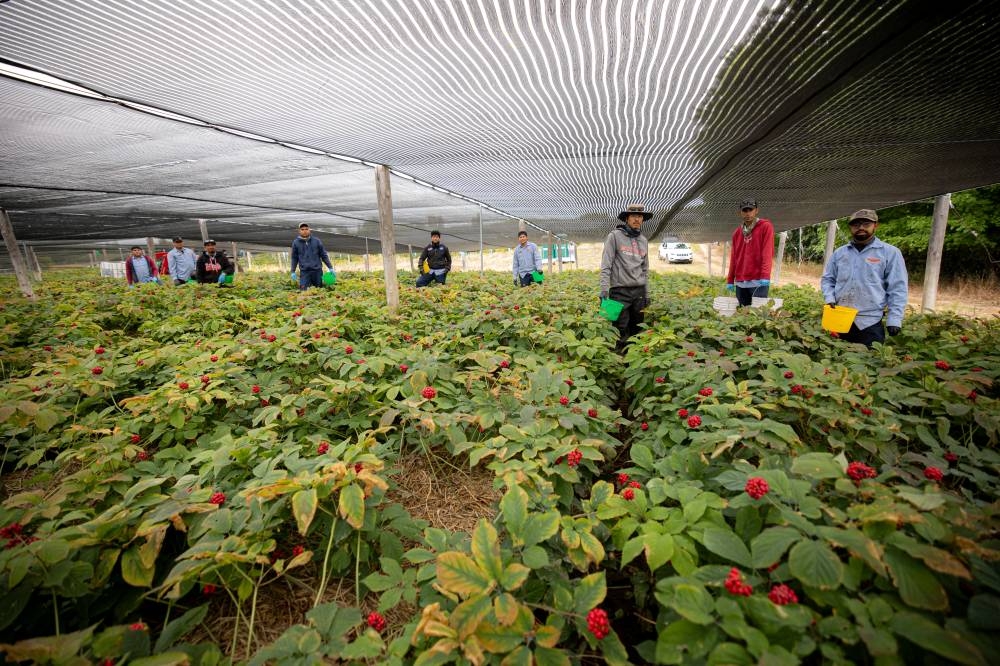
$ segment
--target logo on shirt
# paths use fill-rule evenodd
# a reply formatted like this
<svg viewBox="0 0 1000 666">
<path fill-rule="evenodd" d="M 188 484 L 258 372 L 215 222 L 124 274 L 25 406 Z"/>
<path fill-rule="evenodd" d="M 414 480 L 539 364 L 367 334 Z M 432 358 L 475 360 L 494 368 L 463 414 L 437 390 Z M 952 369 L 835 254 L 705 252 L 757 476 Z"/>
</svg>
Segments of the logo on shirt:
<svg viewBox="0 0 1000 666">
<path fill-rule="evenodd" d="M 881 263 L 881 260 L 877 257 L 867 257 L 866 261 L 871 264 L 877 264 Z"/>
</svg>

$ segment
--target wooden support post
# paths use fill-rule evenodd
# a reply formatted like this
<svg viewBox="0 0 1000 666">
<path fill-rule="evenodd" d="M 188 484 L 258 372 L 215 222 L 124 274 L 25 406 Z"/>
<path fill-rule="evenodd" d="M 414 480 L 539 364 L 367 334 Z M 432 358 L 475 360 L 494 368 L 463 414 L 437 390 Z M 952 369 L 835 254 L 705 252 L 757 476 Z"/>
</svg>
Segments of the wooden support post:
<svg viewBox="0 0 1000 666">
<path fill-rule="evenodd" d="M 834 250 L 838 228 L 836 220 L 832 220 L 827 223 L 827 233 L 823 264 L 824 268 L 828 263 Z"/>
<path fill-rule="evenodd" d="M 950 194 L 936 196 L 926 261 L 922 301 L 922 311 L 931 311 L 935 310 L 941 263 L 951 200 Z"/>
<path fill-rule="evenodd" d="M 198 220 L 200 232 L 203 243 L 210 238 L 208 234 L 207 225 L 207 220 L 203 219 Z"/>
<path fill-rule="evenodd" d="M 722 245 L 722 253 L 721 270 L 723 275 L 728 275 L 728 268 L 727 264 L 729 245 L 729 241 L 724 241 Z"/>
<path fill-rule="evenodd" d="M 234 275 L 241 273 L 238 263 L 238 251 L 237 244 L 234 240 L 231 243 L 231 252 L 232 254 L 231 259 L 234 269 Z"/>
<path fill-rule="evenodd" d="M 478 219 L 479 225 L 479 243 L 480 265 L 479 273 L 481 277 L 484 272 L 484 255 L 483 232 L 483 207 L 480 203 Z"/>
<path fill-rule="evenodd" d="M 245 254 L 246 255 L 247 265 L 247 272 L 252 271 L 252 255 L 251 251 L 247 250 Z"/>
<path fill-rule="evenodd" d="M 413 253 L 412 244 L 408 244 L 409 264 L 411 272 L 415 272 L 414 265 L 414 255 Z"/>
<path fill-rule="evenodd" d="M 775 286 L 780 282 L 781 271 L 783 263 L 788 232 L 784 231 L 779 234 L 779 241 L 776 259 L 774 263 L 775 267 L 772 281 Z"/>
<path fill-rule="evenodd" d="M 558 262 L 557 267 L 560 274 L 563 270 L 563 261 L 562 246 L 561 239 L 557 237 L 556 240 L 556 250 Z"/>
<path fill-rule="evenodd" d="M 20 288 L 23 295 L 30 300 L 35 300 L 36 298 L 33 292 L 27 268 L 20 252 L 10 219 L 5 209 L 0 208 L 0 232 L 6 245 L 9 256 Z"/>
<path fill-rule="evenodd" d="M 801 269 L 803 250 L 802 226 L 798 228 L 798 246 L 797 259 L 798 267 Z"/>
<path fill-rule="evenodd" d="M 365 236 L 365 245 L 364 266 L 365 273 L 370 272 L 369 239 Z"/>
<path fill-rule="evenodd" d="M 42 279 L 42 270 L 37 254 L 32 246 L 27 246 L 28 251 L 32 262 L 33 262 L 34 268 L 36 275 L 36 280 L 40 282 Z"/>
<path fill-rule="evenodd" d="M 380 239 L 381 243 L 385 286 L 388 309 L 393 315 L 398 310 L 399 302 L 399 286 L 397 278 L 397 273 L 390 176 L 389 168 L 385 165 L 380 165 L 375 168 L 377 194 L 379 214 Z"/>
<path fill-rule="evenodd" d="M 155 243 L 153 237 L 146 237 L 146 252 L 148 257 L 156 264 L 155 249 Z"/>
<path fill-rule="evenodd" d="M 547 268 L 546 270 L 550 273 L 552 272 L 553 253 L 552 236 L 552 232 L 547 232 L 547 243 L 548 247 Z"/>
<path fill-rule="evenodd" d="M 92 250 L 90 254 L 91 263 L 91 267 L 96 267 L 98 264 L 97 252 L 96 250 Z"/>
<path fill-rule="evenodd" d="M 467 268 L 466 260 L 467 258 L 467 252 L 464 251 L 460 253 L 462 262 L 462 267 L 463 273 Z"/>
<path fill-rule="evenodd" d="M 25 267 L 28 271 L 29 279 L 33 280 L 37 282 L 39 278 L 33 268 L 29 247 L 26 242 L 22 241 L 20 244 Z"/>
<path fill-rule="evenodd" d="M 708 275 L 710 278 L 713 277 L 712 262 L 712 250 L 714 243 L 708 242 L 710 243 L 706 243 L 707 251 L 707 263 Z"/>
</svg>

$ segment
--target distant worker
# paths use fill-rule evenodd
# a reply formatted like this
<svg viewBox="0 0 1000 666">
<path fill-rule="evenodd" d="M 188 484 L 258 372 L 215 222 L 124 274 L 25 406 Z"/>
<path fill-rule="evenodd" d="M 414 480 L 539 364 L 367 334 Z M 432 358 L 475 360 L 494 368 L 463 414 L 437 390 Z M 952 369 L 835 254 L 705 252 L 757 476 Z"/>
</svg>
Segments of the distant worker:
<svg viewBox="0 0 1000 666">
<path fill-rule="evenodd" d="M 127 283 L 130 287 L 137 283 L 153 283 L 160 284 L 156 267 L 152 258 L 144 255 L 143 249 L 139 246 L 133 246 L 131 249 L 131 256 L 125 261 L 125 271 Z"/>
<path fill-rule="evenodd" d="M 518 245 L 514 248 L 513 265 L 513 273 L 515 284 L 525 288 L 534 282 L 533 272 L 543 273 L 541 252 L 535 243 L 529 242 L 527 232 L 522 230 L 518 234 Z"/>
<path fill-rule="evenodd" d="M 863 209 L 855 212 L 850 218 L 849 227 L 852 238 L 851 242 L 836 249 L 825 267 L 821 280 L 821 287 L 825 302 L 832 307 L 847 306 L 858 310 L 849 332 L 838 335 L 842 339 L 871 347 L 874 342 L 884 342 L 886 329 L 892 337 L 900 332 L 905 308 L 908 298 L 908 276 L 903 257 L 899 249 L 875 237 L 879 217 L 873 209 Z M 887 312 L 885 325 L 883 330 L 883 315 Z"/>
<path fill-rule="evenodd" d="M 174 248 L 168 252 L 167 258 L 168 266 L 168 272 L 172 279 L 174 285 L 181 285 L 186 283 L 191 280 L 196 270 L 197 264 L 197 258 L 193 250 L 184 247 L 184 241 L 180 236 L 173 239 Z"/>
<path fill-rule="evenodd" d="M 213 239 L 204 240 L 204 251 L 198 259 L 196 265 L 196 271 L 197 281 L 202 284 L 217 283 L 221 286 L 225 284 L 225 276 L 234 274 L 235 268 L 229 259 L 222 250 L 216 250 L 216 243 Z"/>
<path fill-rule="evenodd" d="M 600 297 L 602 301 L 609 298 L 625 305 L 614 324 L 619 331 L 618 352 L 624 351 L 630 337 L 636 334 L 644 320 L 644 310 L 649 304 L 648 279 L 648 241 L 641 233 L 642 222 L 652 218 L 652 213 L 645 212 L 643 205 L 631 205 L 617 216 L 624 224 L 619 225 L 606 237 L 602 256 L 600 274 Z"/>
<path fill-rule="evenodd" d="M 743 223 L 732 234 L 732 247 L 727 278 L 727 290 L 734 291 L 740 306 L 751 306 L 753 297 L 768 298 L 774 248 L 774 229 L 770 220 L 758 217 L 758 206 L 755 199 L 747 199 L 740 203 L 740 215 Z"/>
<path fill-rule="evenodd" d="M 331 261 L 320 239 L 311 235 L 311 229 L 307 223 L 301 223 L 298 228 L 300 234 L 292 241 L 291 256 L 291 279 L 296 280 L 295 270 L 299 267 L 299 289 L 303 290 L 313 287 L 323 287 L 323 264 L 327 267 L 332 274 L 334 270 Z"/>
<path fill-rule="evenodd" d="M 445 285 L 447 273 L 451 270 L 452 261 L 450 253 L 447 247 L 441 243 L 441 233 L 435 229 L 431 234 L 431 243 L 426 246 L 420 255 L 418 263 L 421 273 L 416 280 L 416 287 L 420 288 L 428 285 L 433 281 Z"/>
</svg>

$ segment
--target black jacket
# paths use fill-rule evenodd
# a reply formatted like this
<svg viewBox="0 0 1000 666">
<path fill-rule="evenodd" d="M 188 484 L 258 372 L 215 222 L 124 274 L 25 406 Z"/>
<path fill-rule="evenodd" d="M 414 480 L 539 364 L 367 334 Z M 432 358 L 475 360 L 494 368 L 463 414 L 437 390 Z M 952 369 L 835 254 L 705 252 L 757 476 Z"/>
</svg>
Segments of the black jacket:
<svg viewBox="0 0 1000 666">
<path fill-rule="evenodd" d="M 449 250 L 444 244 L 440 243 L 435 247 L 433 243 L 426 245 L 420 256 L 419 261 L 420 270 L 422 271 L 424 261 L 427 260 L 428 264 L 431 269 L 444 269 L 451 270 L 452 259 Z"/>
<path fill-rule="evenodd" d="M 235 271 L 235 267 L 222 250 L 217 250 L 214 255 L 215 263 L 219 265 L 220 270 L 207 270 L 211 263 L 211 259 L 207 253 L 203 251 L 196 262 L 196 274 L 198 283 L 212 283 L 217 282 L 220 272 L 231 276 Z"/>
</svg>

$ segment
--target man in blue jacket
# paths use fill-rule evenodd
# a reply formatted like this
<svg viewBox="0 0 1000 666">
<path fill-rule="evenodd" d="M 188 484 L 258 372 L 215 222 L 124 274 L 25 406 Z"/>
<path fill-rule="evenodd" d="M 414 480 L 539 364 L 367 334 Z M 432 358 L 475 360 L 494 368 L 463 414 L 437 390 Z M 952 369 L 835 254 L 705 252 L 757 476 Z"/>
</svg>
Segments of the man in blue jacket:
<svg viewBox="0 0 1000 666">
<path fill-rule="evenodd" d="M 435 229 L 431 234 L 431 243 L 424 248 L 418 260 L 421 272 L 416 281 L 416 288 L 424 287 L 434 282 L 445 285 L 447 273 L 451 270 L 452 261 L 449 249 L 441 241 L 441 233 Z M 425 273 L 424 269 L 425 263 L 429 271 Z"/>
<path fill-rule="evenodd" d="M 291 251 L 291 276 L 294 281 L 296 268 L 299 267 L 299 287 L 301 291 L 311 287 L 323 287 L 322 271 L 324 263 L 333 274 L 333 267 L 327 252 L 319 238 L 311 236 L 311 231 L 308 223 L 301 223 L 299 227 L 299 236 L 293 240 Z"/>
<path fill-rule="evenodd" d="M 840 305 L 856 308 L 858 312 L 849 332 L 838 336 L 842 339 L 871 347 L 874 342 L 884 342 L 886 329 L 893 336 L 899 334 L 908 297 L 908 277 L 903 257 L 899 249 L 878 239 L 875 235 L 879 218 L 873 209 L 861 209 L 852 214 L 849 223 L 852 241 L 834 251 L 821 277 L 821 288 L 826 303 L 832 307 Z M 883 330 L 883 314 L 887 318 Z"/>
<path fill-rule="evenodd" d="M 533 271 L 542 272 L 542 260 L 540 251 L 536 244 L 529 242 L 527 232 L 522 230 L 518 234 L 518 245 L 514 248 L 513 265 L 513 273 L 515 284 L 525 288 L 533 283 Z"/>
</svg>

